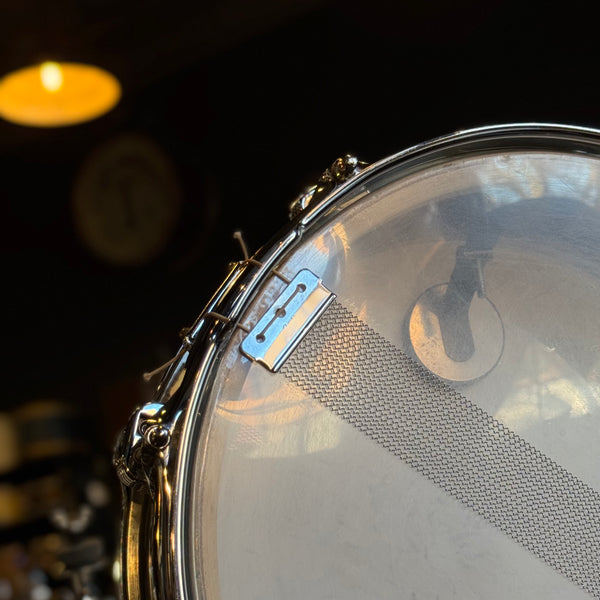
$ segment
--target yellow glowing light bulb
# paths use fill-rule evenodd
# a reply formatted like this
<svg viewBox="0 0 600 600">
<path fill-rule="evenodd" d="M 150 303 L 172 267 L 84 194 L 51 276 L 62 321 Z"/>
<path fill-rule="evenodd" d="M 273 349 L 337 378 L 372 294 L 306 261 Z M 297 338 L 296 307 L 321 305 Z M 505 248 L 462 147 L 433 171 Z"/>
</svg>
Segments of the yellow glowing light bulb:
<svg viewBox="0 0 600 600">
<path fill-rule="evenodd" d="M 77 63 L 63 62 L 59 63 L 50 61 L 14 71 L 0 78 L 0 118 L 22 125 L 42 127 L 57 127 L 77 124 L 99 117 L 112 109 L 118 102 L 121 96 L 121 86 L 117 79 L 110 73 L 96 66 Z"/>
<path fill-rule="evenodd" d="M 63 86 L 64 79 L 61 67 L 58 63 L 48 61 L 40 65 L 40 77 L 42 85 L 48 92 L 56 92 Z"/>
</svg>

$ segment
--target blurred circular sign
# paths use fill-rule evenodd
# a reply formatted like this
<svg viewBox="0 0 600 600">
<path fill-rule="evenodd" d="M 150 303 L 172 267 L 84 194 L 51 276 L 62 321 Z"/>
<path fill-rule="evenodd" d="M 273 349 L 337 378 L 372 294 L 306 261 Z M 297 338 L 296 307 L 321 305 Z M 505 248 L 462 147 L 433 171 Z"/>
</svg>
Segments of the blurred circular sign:
<svg viewBox="0 0 600 600">
<path fill-rule="evenodd" d="M 93 254 L 104 261 L 121 266 L 136 266 L 144 264 L 158 256 L 172 237 L 179 218 L 181 205 L 181 191 L 177 175 L 170 159 L 153 140 L 138 134 L 124 134 L 110 140 L 96 149 L 84 163 L 76 179 L 73 189 L 73 214 L 75 227 L 82 241 Z"/>
</svg>

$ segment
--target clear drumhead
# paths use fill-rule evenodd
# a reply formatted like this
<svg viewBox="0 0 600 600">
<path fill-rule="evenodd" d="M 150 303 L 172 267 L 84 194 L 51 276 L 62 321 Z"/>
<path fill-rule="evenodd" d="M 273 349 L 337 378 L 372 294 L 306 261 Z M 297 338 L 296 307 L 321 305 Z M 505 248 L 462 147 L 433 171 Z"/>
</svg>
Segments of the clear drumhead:
<svg viewBox="0 0 600 600">
<path fill-rule="evenodd" d="M 311 223 L 301 241 L 283 255 L 277 268 L 290 279 L 303 268 L 314 272 L 337 298 L 278 373 L 244 357 L 239 348 L 247 333 L 237 328 L 213 368 L 202 420 L 197 417 L 188 443 L 192 457 L 183 523 L 188 547 L 184 567 L 196 597 L 209 600 L 374 598 L 427 599 L 570 599 L 600 597 L 598 562 L 600 519 L 600 160 L 593 154 L 546 142 L 546 147 L 471 146 L 469 150 L 389 164 L 351 188 Z M 286 286 L 279 278 L 269 277 L 239 321 L 251 327 Z"/>
</svg>

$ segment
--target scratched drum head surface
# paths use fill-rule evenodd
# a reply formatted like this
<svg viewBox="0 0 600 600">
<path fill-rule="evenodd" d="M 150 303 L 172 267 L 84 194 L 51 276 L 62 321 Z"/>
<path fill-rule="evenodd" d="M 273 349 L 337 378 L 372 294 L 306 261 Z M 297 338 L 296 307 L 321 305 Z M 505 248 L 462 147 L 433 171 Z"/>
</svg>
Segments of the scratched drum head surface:
<svg viewBox="0 0 600 600">
<path fill-rule="evenodd" d="M 335 295 L 337 304 L 435 379 L 557 465 L 597 494 L 600 484 L 600 161 L 591 155 L 538 149 L 531 151 L 476 151 L 407 171 L 395 166 L 366 180 L 315 221 L 301 242 L 285 255 L 278 268 L 290 279 L 303 268 L 314 272 Z M 576 600 L 595 596 L 471 507 L 380 443 L 289 376 L 290 366 L 275 374 L 244 356 L 238 349 L 247 333 L 238 328 L 214 368 L 202 418 L 196 418 L 188 452 L 192 455 L 184 522 L 188 550 L 185 567 L 196 597 L 211 600 L 295 600 L 387 598 L 405 599 Z M 270 277 L 239 321 L 251 328 L 286 286 L 278 277 Z M 336 388 L 327 388 L 327 397 L 345 399 L 345 378 L 361 365 L 346 362 Z M 323 359 L 336 364 L 334 344 L 329 356 L 306 361 L 307 378 Z M 444 295 L 454 279 L 459 299 Z"/>
</svg>

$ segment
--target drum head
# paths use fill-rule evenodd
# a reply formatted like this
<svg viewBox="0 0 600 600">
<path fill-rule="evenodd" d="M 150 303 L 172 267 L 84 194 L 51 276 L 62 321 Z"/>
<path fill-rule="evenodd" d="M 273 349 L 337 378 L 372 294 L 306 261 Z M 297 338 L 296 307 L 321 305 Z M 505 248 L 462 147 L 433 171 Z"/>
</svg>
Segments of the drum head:
<svg viewBox="0 0 600 600">
<path fill-rule="evenodd" d="M 239 349 L 248 332 L 236 328 L 220 351 L 203 391 L 203 412 L 188 419 L 181 479 L 186 481 L 182 509 L 182 567 L 194 598 L 282 600 L 346 598 L 554 600 L 600 597 L 600 494 L 600 163 L 593 143 L 547 139 L 515 143 L 508 134 L 492 144 L 478 139 L 388 162 L 345 190 L 311 219 L 301 240 L 283 254 L 276 268 L 290 280 L 304 268 L 317 275 L 336 298 L 276 373 L 246 357 Z M 267 276 L 238 322 L 251 329 L 287 286 L 280 278 Z"/>
</svg>

